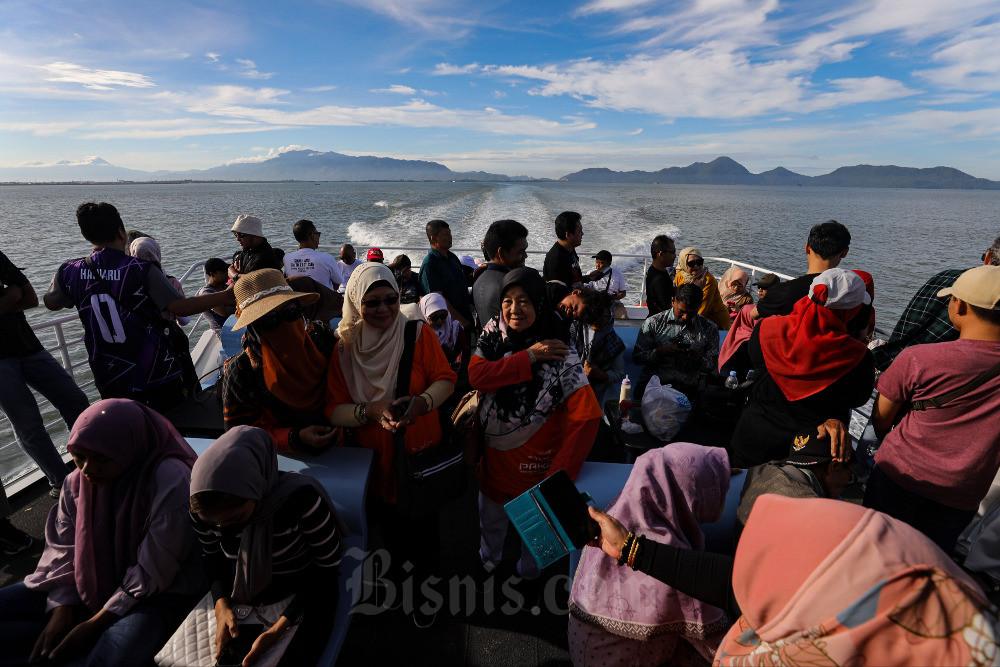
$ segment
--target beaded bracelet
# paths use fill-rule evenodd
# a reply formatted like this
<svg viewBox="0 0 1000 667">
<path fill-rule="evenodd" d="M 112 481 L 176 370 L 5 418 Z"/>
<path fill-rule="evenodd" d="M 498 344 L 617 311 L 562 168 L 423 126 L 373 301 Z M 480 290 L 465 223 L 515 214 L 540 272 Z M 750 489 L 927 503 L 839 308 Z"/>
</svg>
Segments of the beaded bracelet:
<svg viewBox="0 0 1000 667">
<path fill-rule="evenodd" d="M 365 425 L 368 423 L 367 408 L 368 402 L 362 402 L 355 405 L 354 410 L 354 419 L 361 425 Z"/>
</svg>

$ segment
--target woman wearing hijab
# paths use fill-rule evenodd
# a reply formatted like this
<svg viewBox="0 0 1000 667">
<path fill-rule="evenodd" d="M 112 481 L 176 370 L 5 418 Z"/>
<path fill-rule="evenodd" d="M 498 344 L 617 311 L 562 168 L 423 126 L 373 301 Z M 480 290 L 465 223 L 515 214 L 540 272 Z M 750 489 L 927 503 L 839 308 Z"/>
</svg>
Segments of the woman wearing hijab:
<svg viewBox="0 0 1000 667">
<path fill-rule="evenodd" d="M 679 253 L 675 279 L 675 287 L 687 283 L 691 283 L 702 289 L 703 299 L 698 313 L 716 324 L 720 330 L 729 330 L 731 322 L 729 311 L 720 294 L 718 282 L 705 266 L 703 257 L 698 249 L 693 247 L 686 247 Z"/>
<path fill-rule="evenodd" d="M 735 319 L 738 313 L 744 306 L 753 304 L 753 299 L 748 289 L 750 275 L 743 269 L 734 265 L 729 268 L 722 276 L 719 286 L 720 298 L 729 311 L 731 319 Z"/>
<path fill-rule="evenodd" d="M 274 440 L 279 451 L 321 452 L 340 439 L 340 430 L 331 426 L 323 411 L 327 369 L 337 340 L 329 327 L 322 321 L 305 321 L 301 308 L 314 303 L 319 297 L 314 293 L 293 291 L 279 270 L 262 269 L 244 275 L 235 283 L 234 292 L 238 309 L 234 330 L 246 328 L 242 341 L 243 350 L 225 362 L 221 375 L 222 398 L 226 430 L 239 425 L 255 426 L 266 430 Z"/>
<path fill-rule="evenodd" d="M 435 512 L 419 520 L 405 520 L 396 513 L 396 484 L 394 474 L 394 434 L 403 428 L 403 444 L 407 455 L 440 444 L 443 437 L 438 408 L 452 395 L 457 377 L 450 367 L 435 331 L 418 323 L 408 395 L 397 397 L 395 393 L 404 346 L 404 331 L 407 320 L 399 311 L 399 293 L 392 270 L 380 262 L 368 262 L 358 267 L 350 276 L 345 292 L 344 317 L 338 328 L 340 340 L 330 361 L 325 412 L 332 424 L 355 429 L 357 442 L 376 453 L 370 488 L 382 503 L 373 505 L 373 513 L 380 515 L 393 562 L 397 566 L 408 560 L 415 564 L 415 579 L 438 572 L 439 534 L 439 513 Z M 414 611 L 414 622 L 421 628 L 433 623 L 433 615 L 422 614 L 417 607 Z"/>
<path fill-rule="evenodd" d="M 97 402 L 82 413 L 72 428 L 67 447 L 78 467 L 65 480 L 58 505 L 51 509 L 46 527 L 46 545 L 36 570 L 21 583 L 0 589 L 0 664 L 81 659 L 88 665 L 144 665 L 149 663 L 205 589 L 187 509 L 191 468 L 197 456 L 169 423 L 154 410 L 128 399 L 110 399 Z"/>
<path fill-rule="evenodd" d="M 259 610 L 251 620 L 266 627 L 254 643 L 243 664 L 254 664 L 288 632 L 295 632 L 281 655 L 280 665 L 314 665 L 327 644 L 337 609 L 338 572 L 346 529 L 325 489 L 315 478 L 292 472 L 279 472 L 273 439 L 262 429 L 239 425 L 216 440 L 196 462 L 191 475 L 190 498 L 191 519 L 201 545 L 205 568 L 210 580 L 218 631 L 215 640 L 219 651 L 239 633 L 238 606 L 270 605 L 287 600 L 285 609 L 266 618 Z"/>
<path fill-rule="evenodd" d="M 487 573 L 499 564 L 508 521 L 502 505 L 562 468 L 575 479 L 594 441 L 602 413 L 575 350 L 567 342 L 561 320 L 548 304 L 545 282 L 536 270 L 522 267 L 506 274 L 500 286 L 501 315 L 486 323 L 469 367 L 470 384 L 483 393 L 479 413 L 484 426 L 486 448 L 478 471 L 481 538 L 480 556 Z M 540 573 L 530 553 L 523 547 L 517 570 L 525 579 L 536 579 Z"/>
<path fill-rule="evenodd" d="M 921 532 L 880 512 L 832 499 L 795 499 L 769 494 L 761 496 L 751 513 L 735 557 L 682 550 L 639 535 L 631 536 L 616 519 L 592 507 L 590 511 L 602 530 L 594 545 L 616 559 L 625 545 L 636 543 L 635 554 L 627 554 L 634 568 L 706 602 L 720 606 L 737 618 L 717 650 L 713 664 L 751 666 L 762 665 L 995 665 L 999 651 L 1000 629 L 994 610 L 976 583 Z"/>
<path fill-rule="evenodd" d="M 624 377 L 624 354 L 626 347 L 624 342 L 615 330 L 612 314 L 615 300 L 608 292 L 586 289 L 572 295 L 566 299 L 574 298 L 579 300 L 583 307 L 573 309 L 575 317 L 570 326 L 570 339 L 578 353 L 585 373 L 601 406 L 604 406 L 604 398 L 607 391 L 613 391 L 616 399 L 618 395 L 618 386 Z"/>
<path fill-rule="evenodd" d="M 470 345 L 468 333 L 451 315 L 444 297 L 439 293 L 432 293 L 421 298 L 419 304 L 422 318 L 435 333 L 449 362 L 457 372 L 457 363 L 463 362 L 467 367 L 470 350 Z"/>
<path fill-rule="evenodd" d="M 128 254 L 138 259 L 152 263 L 164 273 L 162 265 L 162 252 L 158 243 L 152 237 L 145 236 L 134 239 L 129 245 Z M 170 321 L 175 321 L 182 325 L 187 325 L 191 317 L 183 316 L 177 316 L 167 311 L 163 311 L 161 316 Z M 181 283 L 174 276 L 166 275 L 168 282 L 183 295 L 184 291 Z"/>
<path fill-rule="evenodd" d="M 675 655 L 695 650 L 709 661 L 732 622 L 720 609 L 695 599 L 657 580 L 620 567 L 597 549 L 585 549 L 575 576 L 570 599 L 569 648 L 574 665 L 649 665 L 676 664 Z M 682 549 L 702 551 L 706 540 L 699 524 L 717 521 L 723 510 L 730 477 L 729 459 L 724 449 L 675 442 L 668 447 L 649 451 L 637 459 L 625 487 L 606 510 L 635 534 Z"/>
<path fill-rule="evenodd" d="M 853 272 L 837 268 L 824 271 L 813 280 L 808 296 L 797 301 L 790 315 L 765 318 L 753 332 L 747 344 L 756 379 L 731 441 L 732 463 L 738 467 L 748 467 L 784 458 L 788 446 L 798 431 L 834 420 L 848 425 L 851 409 L 864 404 L 870 399 L 874 383 L 874 363 L 867 346 L 848 333 L 848 323 L 870 300 L 862 279 Z"/>
</svg>

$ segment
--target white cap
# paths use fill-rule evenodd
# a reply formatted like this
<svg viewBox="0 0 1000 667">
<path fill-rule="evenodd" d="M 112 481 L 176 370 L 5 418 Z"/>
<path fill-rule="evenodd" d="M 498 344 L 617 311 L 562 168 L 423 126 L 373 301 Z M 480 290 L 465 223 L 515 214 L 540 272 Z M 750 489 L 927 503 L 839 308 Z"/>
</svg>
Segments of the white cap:
<svg viewBox="0 0 1000 667">
<path fill-rule="evenodd" d="M 812 281 L 809 291 L 809 297 L 815 302 L 828 308 L 839 310 L 848 310 L 861 305 L 871 304 L 871 298 L 865 287 L 864 280 L 854 272 L 839 268 L 833 268 L 823 272 Z"/>
<path fill-rule="evenodd" d="M 474 269 L 478 268 L 478 264 L 476 262 L 474 258 L 468 255 L 461 255 L 459 258 L 461 264 Z"/>
<path fill-rule="evenodd" d="M 231 230 L 233 232 L 239 232 L 243 234 L 251 235 L 260 237 L 264 236 L 262 229 L 262 223 L 260 219 L 254 216 L 240 214 L 236 219 Z"/>
</svg>

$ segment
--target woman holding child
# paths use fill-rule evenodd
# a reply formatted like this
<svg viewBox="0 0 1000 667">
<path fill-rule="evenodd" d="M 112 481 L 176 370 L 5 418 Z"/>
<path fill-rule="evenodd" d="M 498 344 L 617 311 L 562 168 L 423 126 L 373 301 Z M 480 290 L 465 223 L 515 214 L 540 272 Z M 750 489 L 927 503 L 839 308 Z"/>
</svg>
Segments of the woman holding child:
<svg viewBox="0 0 1000 667">
<path fill-rule="evenodd" d="M 80 660 L 89 666 L 147 665 L 204 591 L 203 575 L 187 510 L 191 468 L 197 456 L 169 423 L 154 410 L 130 400 L 109 398 L 88 407 L 75 422 L 67 446 L 78 467 L 66 477 L 58 505 L 51 510 L 46 528 L 46 545 L 36 570 L 21 583 L 0 589 L 0 664 Z"/>
</svg>

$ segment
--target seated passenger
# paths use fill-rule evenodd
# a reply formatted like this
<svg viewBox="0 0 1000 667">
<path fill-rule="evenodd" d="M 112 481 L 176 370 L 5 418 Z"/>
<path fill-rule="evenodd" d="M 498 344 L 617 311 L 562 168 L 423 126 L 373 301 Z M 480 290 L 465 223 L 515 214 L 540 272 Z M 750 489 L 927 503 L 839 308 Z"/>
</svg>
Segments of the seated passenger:
<svg viewBox="0 0 1000 667">
<path fill-rule="evenodd" d="M 654 375 L 658 376 L 662 385 L 670 384 L 680 391 L 692 397 L 701 373 L 714 373 L 716 366 L 719 348 L 718 328 L 712 322 L 697 314 L 702 298 L 702 291 L 695 285 L 687 283 L 677 288 L 671 309 L 650 317 L 644 321 L 636 340 L 633 351 L 633 361 L 645 367 L 636 386 L 636 397 L 641 398 L 647 384 Z"/>
<path fill-rule="evenodd" d="M 447 303 L 444 297 L 438 293 L 431 293 L 420 300 L 420 307 L 423 319 L 435 333 L 441 345 L 449 364 L 457 373 L 461 365 L 467 367 L 471 351 L 469 337 L 465 329 L 452 318 L 447 308 Z"/>
<path fill-rule="evenodd" d="M 212 257 L 207 260 L 204 267 L 207 284 L 198 291 L 197 296 L 225 291 L 227 284 L 229 265 L 222 259 Z M 210 328 L 221 341 L 222 329 L 229 316 L 235 312 L 235 305 L 223 305 L 204 312 L 203 314 Z"/>
<path fill-rule="evenodd" d="M 718 360 L 718 370 L 723 377 L 728 376 L 731 371 L 736 371 L 738 377 L 742 382 L 754 366 L 750 359 L 748 342 L 757 323 L 752 314 L 754 309 L 753 303 L 742 307 L 736 315 L 731 327 L 720 349 Z"/>
<path fill-rule="evenodd" d="M 485 570 L 490 573 L 500 562 L 508 521 L 502 505 L 562 468 L 575 479 L 594 442 L 602 414 L 575 350 L 562 337 L 558 315 L 548 305 L 545 282 L 535 269 L 523 268 L 507 272 L 501 284 L 501 316 L 486 323 L 468 370 L 471 386 L 484 392 L 480 404 L 486 447 L 478 472 L 481 539 L 479 554 Z M 541 571 L 524 545 L 516 572 L 525 579 L 537 579 Z"/>
<path fill-rule="evenodd" d="M 617 520 L 593 507 L 588 510 L 600 526 L 600 536 L 592 543 L 623 565 L 631 559 L 633 567 L 692 597 L 719 607 L 737 619 L 717 650 L 713 664 L 754 666 L 797 664 L 844 665 L 947 665 L 988 663 L 996 655 L 1000 632 L 996 613 L 974 581 L 919 531 L 884 514 L 849 503 L 825 499 L 796 499 L 767 494 L 759 499 L 749 519 L 735 557 L 683 549 L 639 536 L 632 538 Z M 630 544 L 638 541 L 634 555 Z"/>
<path fill-rule="evenodd" d="M 301 451 L 317 454 L 340 439 L 340 430 L 332 428 L 323 411 L 327 369 L 337 339 L 324 321 L 303 321 L 302 308 L 318 300 L 318 294 L 292 291 L 279 271 L 270 268 L 243 275 L 234 288 L 239 311 L 234 330 L 246 328 L 242 341 L 243 350 L 225 362 L 221 375 L 222 398 L 226 430 L 238 425 L 257 426 L 267 431 L 275 441 L 279 451 Z"/>
<path fill-rule="evenodd" d="M 393 271 L 400 289 L 400 305 L 413 304 L 417 304 L 424 293 L 418 275 L 412 271 L 411 260 L 407 255 L 402 254 L 396 256 L 388 266 Z"/>
<path fill-rule="evenodd" d="M 864 307 L 848 324 L 848 329 L 849 333 L 860 340 L 867 345 L 872 341 L 875 332 L 874 285 L 873 277 L 867 272 L 855 269 L 852 271 L 864 280 L 865 288 L 869 295 L 871 303 Z"/>
<path fill-rule="evenodd" d="M 338 594 L 338 572 L 342 554 L 342 540 L 348 533 L 324 487 L 315 478 L 293 472 L 279 472 L 274 442 L 264 430 L 240 425 L 220 437 L 198 458 L 191 473 L 190 516 L 199 539 L 213 599 L 217 624 L 216 645 L 219 651 L 239 633 L 235 605 L 269 605 L 290 599 L 282 614 L 264 618 L 259 611 L 251 622 L 264 624 L 265 630 L 255 641 L 243 664 L 253 664 L 287 631 L 296 631 L 278 665 L 315 665 L 326 645 L 335 619 Z"/>
<path fill-rule="evenodd" d="M 325 413 L 334 425 L 355 428 L 358 444 L 373 450 L 376 456 L 369 487 L 382 503 L 369 506 L 382 524 L 388 549 L 397 568 L 408 560 L 414 565 L 413 578 L 419 582 L 438 572 L 440 512 L 435 511 L 418 521 L 403 518 L 396 510 L 396 483 L 394 463 L 394 434 L 403 429 L 403 446 L 407 453 L 413 453 L 441 443 L 443 437 L 438 408 L 452 395 L 457 377 L 450 367 L 437 337 L 431 328 L 418 323 L 408 394 L 397 398 L 396 391 L 405 339 L 406 318 L 399 311 L 399 294 L 392 271 L 381 262 L 367 262 L 352 272 L 345 291 L 344 317 L 338 329 L 340 339 L 329 364 Z M 421 615 L 419 602 L 413 605 L 414 623 L 423 628 L 434 621 L 432 616 Z"/>
<path fill-rule="evenodd" d="M 624 377 L 624 361 L 625 343 L 616 332 L 611 314 L 614 300 L 610 293 L 590 290 L 584 290 L 577 297 L 584 306 L 579 313 L 580 317 L 570 323 L 570 339 L 577 351 L 588 379 L 601 406 L 603 406 L 605 395 L 609 389 L 617 399 L 619 385 Z"/>
<path fill-rule="evenodd" d="M 793 498 L 825 498 L 838 499 L 853 479 L 854 454 L 848 449 L 847 461 L 838 461 L 834 458 L 838 453 L 837 433 L 830 433 L 825 424 L 815 428 L 809 428 L 797 433 L 784 459 L 748 468 L 736 514 L 737 520 L 734 537 L 737 542 L 756 500 L 764 494 L 770 493 Z"/>
<path fill-rule="evenodd" d="M 89 665 L 122 666 L 149 664 L 204 591 L 203 575 L 186 507 L 191 469 L 196 456 L 176 430 L 156 411 L 130 400 L 112 399 L 97 402 L 80 415 L 70 433 L 68 448 L 78 467 L 66 479 L 58 504 L 50 511 L 46 528 L 46 545 L 37 569 L 22 582 L 0 589 L 0 663 L 84 661 Z"/>
<path fill-rule="evenodd" d="M 750 391 L 749 402 L 742 412 L 731 442 L 731 456 L 734 467 L 749 467 L 785 457 L 789 443 L 799 431 L 833 419 L 848 424 L 851 408 L 865 404 L 871 397 L 874 380 L 874 368 L 871 354 L 865 345 L 849 334 L 847 324 L 870 299 L 861 278 L 853 272 L 838 268 L 826 270 L 814 279 L 810 289 L 810 296 L 799 300 L 790 315 L 768 317 L 757 326 L 748 343 L 756 379 Z"/>
<path fill-rule="evenodd" d="M 569 652 L 575 667 L 590 665 L 646 665 L 689 664 L 679 656 L 696 652 L 709 661 L 732 622 L 721 609 L 692 598 L 659 581 L 619 567 L 597 549 L 584 549 L 573 583 L 569 604 Z M 682 549 L 703 551 L 706 538 L 698 524 L 716 521 L 722 514 L 730 479 L 730 466 L 725 449 L 676 442 L 665 448 L 655 449 L 638 457 L 624 488 L 607 510 L 637 535 Z"/>
<path fill-rule="evenodd" d="M 676 268 L 675 285 L 678 287 L 684 284 L 692 284 L 702 290 L 702 299 L 698 314 L 713 322 L 720 330 L 728 330 L 731 324 L 729 311 L 720 294 L 717 280 L 704 265 L 704 259 L 700 252 L 695 247 L 689 247 L 682 250 L 678 255 L 678 263 Z"/>
<path fill-rule="evenodd" d="M 719 284 L 720 298 L 728 309 L 731 319 L 735 319 L 738 313 L 744 306 L 753 304 L 753 298 L 749 292 L 748 287 L 750 276 L 744 269 L 732 265 L 723 275 Z"/>
</svg>

